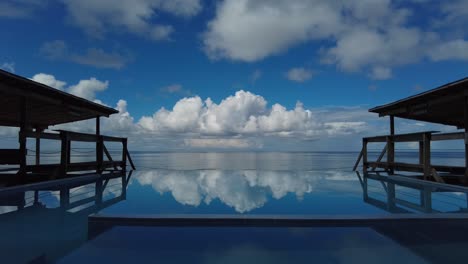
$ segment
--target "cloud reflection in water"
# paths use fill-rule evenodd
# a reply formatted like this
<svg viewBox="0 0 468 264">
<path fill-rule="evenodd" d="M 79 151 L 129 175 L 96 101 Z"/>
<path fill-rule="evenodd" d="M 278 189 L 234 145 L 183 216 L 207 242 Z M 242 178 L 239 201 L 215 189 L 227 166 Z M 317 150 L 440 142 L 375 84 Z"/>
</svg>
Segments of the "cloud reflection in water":
<svg viewBox="0 0 468 264">
<path fill-rule="evenodd" d="M 223 203 L 233 208 L 240 213 L 244 213 L 263 206 L 268 200 L 270 196 L 276 199 L 281 199 L 290 193 L 295 194 L 298 200 L 302 200 L 305 195 L 313 192 L 316 187 L 327 181 L 348 180 L 358 180 L 353 176 L 340 171 L 332 172 L 300 171 L 272 171 L 250 170 L 223 171 L 219 170 L 201 170 L 185 171 L 163 170 L 142 171 L 134 178 L 142 185 L 151 185 L 153 189 L 161 194 L 170 192 L 175 200 L 183 205 L 198 206 L 203 203 L 208 204 L 213 200 L 218 199 Z"/>
</svg>

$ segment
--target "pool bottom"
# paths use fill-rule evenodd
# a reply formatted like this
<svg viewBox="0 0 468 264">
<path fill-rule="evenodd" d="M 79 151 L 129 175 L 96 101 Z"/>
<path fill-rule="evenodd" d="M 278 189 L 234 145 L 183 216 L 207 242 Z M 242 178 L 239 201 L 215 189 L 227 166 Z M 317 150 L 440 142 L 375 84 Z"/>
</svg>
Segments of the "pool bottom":
<svg viewBox="0 0 468 264">
<path fill-rule="evenodd" d="M 440 239 L 436 241 L 428 238 L 423 240 L 419 230 L 410 230 L 407 225 L 401 231 L 393 226 L 388 230 L 365 227 L 307 227 L 303 228 L 271 227 L 166 227 L 114 226 L 91 240 L 75 251 L 60 260 L 59 263 L 217 263 L 377 263 L 422 263 L 433 262 L 456 263 L 466 258 L 465 249 L 468 245 L 468 240 L 452 239 Z M 387 236 L 389 232 L 397 230 L 402 233 L 408 235 L 407 241 L 394 240 L 396 236 Z M 449 249 L 452 255 L 447 254 Z"/>
</svg>

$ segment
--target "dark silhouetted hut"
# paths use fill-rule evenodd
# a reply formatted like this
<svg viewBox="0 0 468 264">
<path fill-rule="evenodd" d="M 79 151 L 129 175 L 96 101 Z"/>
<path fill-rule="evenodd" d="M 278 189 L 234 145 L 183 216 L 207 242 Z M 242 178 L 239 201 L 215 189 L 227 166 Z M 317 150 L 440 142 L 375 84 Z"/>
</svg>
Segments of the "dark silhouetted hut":
<svg viewBox="0 0 468 264">
<path fill-rule="evenodd" d="M 390 133 L 387 135 L 363 138 L 363 148 L 354 169 L 356 169 L 361 157 L 363 161 L 363 172 L 374 171 L 378 168 L 383 169 L 391 175 L 396 171 L 411 172 L 421 172 L 423 179 L 441 182 L 447 182 L 459 184 L 468 184 L 468 173 L 466 169 L 468 166 L 468 78 L 462 79 L 416 95 L 384 105 L 372 108 L 368 111 L 378 113 L 380 117 L 389 116 L 390 120 Z M 463 141 L 465 152 L 465 166 L 458 166 L 436 165 L 431 163 L 431 141 L 458 140 Z M 436 131 L 427 131 L 408 134 L 395 134 L 394 117 L 418 121 L 422 121 L 446 125 L 455 126 L 459 129 L 464 129 L 464 132 L 446 133 L 439 133 Z M 395 161 L 395 142 L 419 142 L 419 163 L 414 164 L 399 162 Z M 377 161 L 369 161 L 368 156 L 367 145 L 374 142 L 382 142 L 386 144 L 382 152 Z M 386 161 L 382 160 L 386 154 Z"/>
<path fill-rule="evenodd" d="M 67 177 L 69 172 L 77 172 L 94 170 L 97 175 L 110 168 L 117 170 L 125 170 L 127 161 L 129 157 L 126 138 L 103 136 L 100 132 L 100 117 L 107 117 L 118 112 L 117 110 L 95 103 L 8 72 L 0 70 L 0 126 L 19 127 L 19 149 L 0 149 L 0 164 L 7 165 L 19 165 L 19 167 L 3 169 L 3 172 L 10 172 L 16 169 L 16 173 L 3 174 L 2 180 L 8 179 L 6 185 L 22 183 L 46 179 L 54 179 Z M 71 141 L 84 142 L 96 142 L 96 160 L 92 162 L 84 162 L 74 163 L 70 162 Z M 61 130 L 52 132 L 44 132 L 49 126 L 89 119 L 96 119 L 96 134 L 86 134 Z M 41 139 L 56 140 L 61 141 L 60 164 L 40 164 L 40 155 Z M 113 160 L 103 143 L 107 141 L 121 142 L 123 147 L 121 160 Z M 36 142 L 36 164 L 27 164 L 27 149 L 26 144 L 28 138 L 34 138 Z"/>
</svg>

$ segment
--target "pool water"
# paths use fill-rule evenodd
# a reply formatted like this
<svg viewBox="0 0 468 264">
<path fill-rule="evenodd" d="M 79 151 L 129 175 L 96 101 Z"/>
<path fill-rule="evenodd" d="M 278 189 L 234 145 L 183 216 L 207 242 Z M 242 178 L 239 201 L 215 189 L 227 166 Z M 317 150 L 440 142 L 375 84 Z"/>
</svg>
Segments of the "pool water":
<svg viewBox="0 0 468 264">
<path fill-rule="evenodd" d="M 455 263 L 467 257 L 464 249 L 468 246 L 468 224 L 443 223 L 435 228 L 431 226 L 394 226 L 390 229 L 371 226 L 349 227 L 194 227 L 116 226 L 88 239 L 88 215 L 94 214 L 110 216 L 157 215 L 229 215 L 332 216 L 387 216 L 397 213 L 426 215 L 427 208 L 400 205 L 391 208 L 387 202 L 386 182 L 367 178 L 349 171 L 358 153 L 137 153 L 134 157 L 138 170 L 122 176 L 103 181 L 101 189 L 95 182 L 68 189 L 70 199 L 64 204 L 61 190 L 44 190 L 36 193 L 29 191 L 0 198 L 0 245 L 1 263 L 95 263 L 108 262 L 121 263 L 150 262 L 173 263 L 286 263 L 298 262 L 337 263 L 419 263 L 432 262 Z M 459 192 L 432 193 L 431 213 L 466 213 L 468 204 L 466 193 Z M 396 197 L 415 204 L 421 201 L 420 191 L 396 185 Z M 461 162 L 460 156 L 451 154 L 441 154 L 437 161 Z M 14 204 L 15 199 L 25 203 L 20 206 Z"/>
</svg>

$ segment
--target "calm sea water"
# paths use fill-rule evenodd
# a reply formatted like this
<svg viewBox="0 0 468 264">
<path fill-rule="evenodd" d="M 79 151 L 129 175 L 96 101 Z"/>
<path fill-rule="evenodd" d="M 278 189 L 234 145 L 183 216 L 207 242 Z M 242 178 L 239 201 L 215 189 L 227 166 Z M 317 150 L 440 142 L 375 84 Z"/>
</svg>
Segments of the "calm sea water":
<svg viewBox="0 0 468 264">
<path fill-rule="evenodd" d="M 65 207 L 60 201 L 60 191 L 43 190 L 38 193 L 38 203 L 34 203 L 34 192 L 24 192 L 25 207 L 21 209 L 4 201 L 0 207 L 0 239 L 1 263 L 27 263 L 31 261 L 45 263 L 58 261 L 62 263 L 104 262 L 127 263 L 141 262 L 208 263 L 237 263 L 242 262 L 269 263 L 308 262 L 312 259 L 321 263 L 357 263 L 394 262 L 396 256 L 405 263 L 423 263 L 429 260 L 372 228 L 169 228 L 120 227 L 112 229 L 91 240 L 87 236 L 87 215 L 95 213 L 110 215 L 205 214 L 282 215 L 386 215 L 394 212 L 364 199 L 363 180 L 351 171 L 358 154 L 353 152 L 247 153 L 179 153 L 133 152 L 132 156 L 137 168 L 129 177 L 111 179 L 105 185 L 102 202 L 98 204 L 95 197 L 97 186 L 93 183 L 70 189 L 70 201 Z M 466 193 L 433 193 L 432 209 L 438 212 L 465 212 L 467 205 Z M 435 164 L 464 165 L 464 152 L 434 152 L 432 159 Z M 366 195 L 381 202 L 386 203 L 386 192 L 382 182 L 368 179 Z M 408 188 L 396 188 L 397 196 L 408 201 L 419 202 L 419 192 Z M 398 152 L 396 158 L 406 162 L 416 161 L 417 155 L 411 152 Z M 410 208 L 404 208 L 409 213 L 424 213 Z M 456 241 L 466 248 L 467 240 Z M 371 152 L 370 159 L 379 155 Z M 52 160 L 56 158 L 52 155 L 47 159 Z"/>
</svg>

